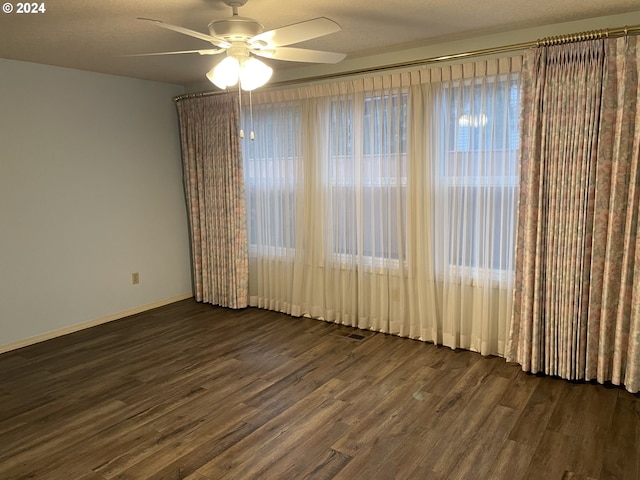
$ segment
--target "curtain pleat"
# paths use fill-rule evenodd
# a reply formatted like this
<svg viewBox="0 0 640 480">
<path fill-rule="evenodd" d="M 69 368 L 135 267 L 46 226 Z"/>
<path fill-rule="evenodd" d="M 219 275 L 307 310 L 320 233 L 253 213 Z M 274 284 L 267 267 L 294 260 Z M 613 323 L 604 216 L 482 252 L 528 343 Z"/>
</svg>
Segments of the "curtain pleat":
<svg viewBox="0 0 640 480">
<path fill-rule="evenodd" d="M 195 297 L 197 301 L 233 308 L 242 308 L 248 305 L 248 263 L 243 165 L 238 133 L 239 115 L 237 97 L 230 94 L 181 99 L 177 103 L 180 127 L 185 191 L 190 226 Z"/>
<path fill-rule="evenodd" d="M 640 205 L 638 195 L 638 147 L 640 132 L 638 125 L 638 93 L 636 37 L 596 40 L 542 48 L 526 54 L 523 74 L 523 112 L 520 195 L 513 316 L 507 359 L 519 362 L 526 371 L 547 373 L 569 379 L 582 379 L 623 384 L 634 393 L 640 388 L 640 341 L 638 299 L 640 280 L 638 276 L 637 222 Z"/>
</svg>

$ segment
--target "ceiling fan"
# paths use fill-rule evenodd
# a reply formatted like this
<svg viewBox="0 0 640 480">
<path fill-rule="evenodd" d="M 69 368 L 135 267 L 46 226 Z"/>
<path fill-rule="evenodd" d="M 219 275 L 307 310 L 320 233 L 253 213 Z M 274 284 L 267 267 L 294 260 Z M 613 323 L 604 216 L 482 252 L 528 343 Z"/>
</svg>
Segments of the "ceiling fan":
<svg viewBox="0 0 640 480">
<path fill-rule="evenodd" d="M 238 15 L 238 8 L 245 4 L 248 0 L 224 0 L 224 3 L 232 8 L 233 16 L 222 20 L 215 20 L 208 24 L 209 34 L 203 33 L 149 18 L 138 19 L 157 26 L 209 42 L 214 48 L 144 54 L 140 55 L 167 55 L 191 53 L 197 53 L 201 55 L 213 55 L 226 53 L 226 58 L 220 62 L 207 73 L 207 79 L 223 90 L 239 82 L 242 90 L 252 90 L 265 84 L 271 76 L 273 69 L 255 57 L 297 62 L 320 63 L 336 63 L 345 58 L 346 54 L 290 47 L 286 46 L 341 31 L 340 26 L 336 22 L 324 17 L 317 18 L 266 31 L 263 25 L 255 20 Z"/>
</svg>

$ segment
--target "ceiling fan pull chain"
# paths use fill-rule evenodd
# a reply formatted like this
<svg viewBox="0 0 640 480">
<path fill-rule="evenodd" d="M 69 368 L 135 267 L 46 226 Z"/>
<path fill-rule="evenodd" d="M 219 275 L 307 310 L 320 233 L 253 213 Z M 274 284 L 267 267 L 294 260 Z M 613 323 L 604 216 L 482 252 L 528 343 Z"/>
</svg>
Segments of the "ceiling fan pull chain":
<svg viewBox="0 0 640 480">
<path fill-rule="evenodd" d="M 253 119 L 252 100 L 252 92 L 250 89 L 249 93 L 250 107 L 250 127 L 251 125 L 250 139 L 253 140 L 255 139 L 253 124 Z"/>
<path fill-rule="evenodd" d="M 244 117 L 242 107 L 242 91 L 240 87 L 240 83 L 239 86 L 239 95 L 238 93 L 239 105 L 240 125 L 240 130 L 239 135 L 241 139 L 244 139 L 244 132 L 242 127 L 244 123 L 243 119 Z"/>
</svg>

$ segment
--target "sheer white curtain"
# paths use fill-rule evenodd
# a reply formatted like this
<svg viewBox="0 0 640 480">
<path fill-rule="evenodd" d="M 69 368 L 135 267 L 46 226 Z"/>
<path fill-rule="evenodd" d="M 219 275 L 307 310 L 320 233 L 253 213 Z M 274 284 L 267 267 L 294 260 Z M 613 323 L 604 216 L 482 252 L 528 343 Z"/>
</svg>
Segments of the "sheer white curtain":
<svg viewBox="0 0 640 480">
<path fill-rule="evenodd" d="M 243 140 L 250 254 L 250 305 L 306 316 L 492 354 L 503 354 L 511 310 L 515 216 L 518 178 L 519 58 L 513 58 L 254 94 L 253 120 L 255 141 Z"/>
</svg>

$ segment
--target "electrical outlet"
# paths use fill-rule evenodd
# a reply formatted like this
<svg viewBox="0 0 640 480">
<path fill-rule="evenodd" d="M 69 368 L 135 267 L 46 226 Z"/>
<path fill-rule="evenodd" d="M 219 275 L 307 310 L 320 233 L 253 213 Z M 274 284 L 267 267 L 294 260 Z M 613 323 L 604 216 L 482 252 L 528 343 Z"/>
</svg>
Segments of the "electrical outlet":
<svg viewBox="0 0 640 480">
<path fill-rule="evenodd" d="M 133 274 L 132 272 L 132 284 L 139 284 L 140 282 L 139 274 L 138 272 L 134 272 Z"/>
</svg>

